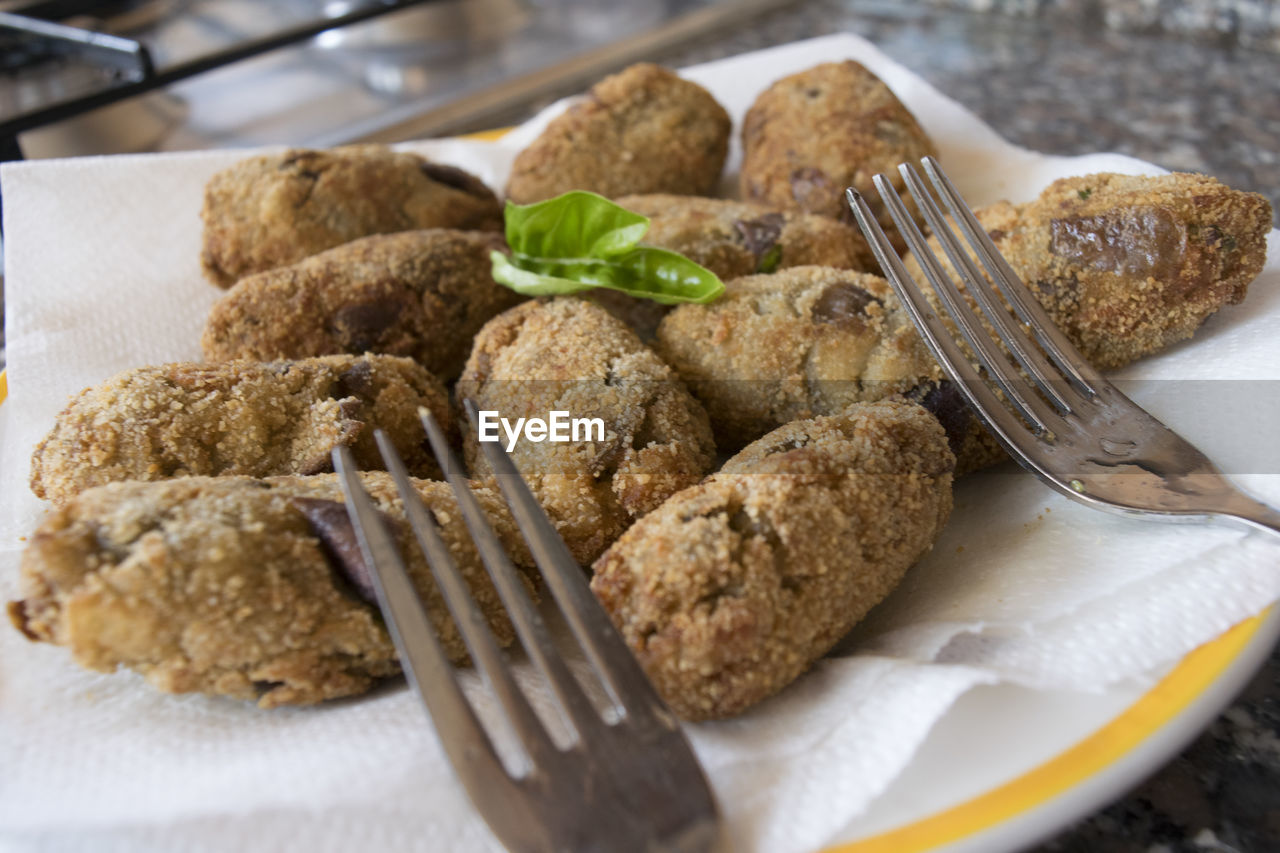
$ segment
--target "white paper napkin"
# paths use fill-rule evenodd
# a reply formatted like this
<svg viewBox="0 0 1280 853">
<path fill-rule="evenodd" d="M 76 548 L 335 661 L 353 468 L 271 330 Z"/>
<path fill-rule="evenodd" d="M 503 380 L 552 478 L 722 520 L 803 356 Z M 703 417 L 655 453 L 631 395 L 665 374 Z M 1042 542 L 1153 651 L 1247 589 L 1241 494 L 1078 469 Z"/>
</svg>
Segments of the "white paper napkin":
<svg viewBox="0 0 1280 853">
<path fill-rule="evenodd" d="M 1074 505 L 1008 466 L 968 478 L 957 487 L 955 515 L 935 549 L 837 652 L 777 698 L 734 721 L 688 727 L 725 811 L 735 850 L 801 851 L 819 847 L 866 808 L 905 765 L 933 723 L 973 685 L 1007 681 L 1035 687 L 1098 690 L 1121 681 L 1149 679 L 1189 650 L 1280 597 L 1279 549 L 1259 536 L 1222 528 L 1160 526 L 1105 516 Z M 299 851 L 492 849 L 494 845 L 454 781 L 420 709 L 403 685 L 317 708 L 264 711 L 229 700 L 159 695 L 132 674 L 98 675 L 78 670 L 63 649 L 30 643 L 6 627 L 0 634 L 0 838 L 11 850 Z M 7 164 L 2 173 L 6 220 L 9 398 L 0 411 L 0 596 L 13 597 L 20 549 L 43 509 L 26 487 L 29 453 L 71 394 L 130 366 L 199 358 L 198 339 L 207 310 L 220 293 L 201 278 L 198 265 L 201 191 L 209 176 L 247 154 L 236 151 Z M 1271 320 L 1280 310 L 1280 236 L 1271 234 L 1269 263 L 1243 306 L 1222 310 L 1191 343 L 1129 369 L 1136 393 L 1271 502 L 1280 502 L 1280 456 L 1262 439 L 1280 423 L 1280 395 L 1225 379 L 1280 380 L 1280 345 Z M 971 203 L 1028 200 L 1053 178 L 1102 170 L 1155 173 L 1155 167 L 1121 156 L 1047 157 L 1007 145 L 973 115 L 857 37 L 836 35 L 687 69 L 686 75 L 711 89 L 738 121 L 760 90 L 778 77 L 827 60 L 856 58 L 881 76 L 921 119 Z M 501 188 L 512 157 L 535 131 L 531 125 L 496 143 L 432 141 L 408 147 L 471 170 Z M 1217 393 L 1245 407 L 1245 418 L 1220 401 L 1205 409 L 1202 395 Z M 730 190 L 740 153 L 735 146 L 724 188 Z"/>
</svg>

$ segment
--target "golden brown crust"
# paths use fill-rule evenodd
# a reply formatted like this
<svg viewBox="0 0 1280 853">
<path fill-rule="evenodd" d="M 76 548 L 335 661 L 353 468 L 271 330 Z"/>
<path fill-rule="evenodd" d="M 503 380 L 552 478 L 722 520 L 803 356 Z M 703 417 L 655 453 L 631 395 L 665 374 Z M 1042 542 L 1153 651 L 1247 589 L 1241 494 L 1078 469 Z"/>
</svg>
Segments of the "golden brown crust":
<svg viewBox="0 0 1280 853">
<path fill-rule="evenodd" d="M 1232 190 L 1207 176 L 1177 173 L 1154 178 L 1105 173 L 1059 180 L 1050 185 L 1037 200 L 1023 206 L 1000 202 L 974 212 L 1012 268 L 1028 285 L 1054 322 L 1096 369 L 1115 369 L 1191 337 L 1205 320 L 1225 305 L 1239 302 L 1264 265 L 1272 214 L 1268 202 L 1256 194 Z M 939 384 L 930 380 L 911 394 L 939 416 L 952 439 L 960 475 L 1008 458 L 946 380 Z M 914 256 L 905 258 L 906 269 L 937 306 L 938 301 Z M 928 242 L 948 273 L 952 268 L 933 237 Z"/>
<path fill-rule="evenodd" d="M 358 145 L 325 150 L 292 149 L 282 153 L 247 159 L 215 175 L 207 184 L 201 215 L 204 223 L 202 265 L 208 279 L 221 287 L 227 288 L 246 275 L 291 264 L 327 249 L 369 235 L 430 228 L 501 230 L 502 212 L 495 194 L 473 175 L 454 167 L 433 163 L 416 154 L 395 151 L 379 145 Z"/>
<path fill-rule="evenodd" d="M 896 586 L 908 567 L 928 551 L 950 513 L 953 458 L 937 421 L 913 403 L 884 402 L 854 406 L 840 416 L 792 423 L 751 445 L 703 483 L 678 493 L 631 528 L 597 561 L 592 586 L 663 698 L 686 720 L 729 717 L 776 693 L 801 674 Z"/>
<path fill-rule="evenodd" d="M 977 213 L 1001 252 L 1036 295 L 1053 320 L 1099 370 L 1119 367 L 1192 336 L 1205 320 L 1224 305 L 1242 302 L 1249 284 L 1260 272 L 1266 258 L 1266 237 L 1271 227 L 1271 207 L 1261 195 L 1232 190 L 1209 176 L 1176 173 L 1154 178 L 1105 173 L 1057 180 L 1034 201 L 1020 207 L 1001 202 Z"/>
<path fill-rule="evenodd" d="M 895 239 L 892 222 L 873 187 L 872 178 L 879 172 L 889 176 L 898 190 L 903 187 L 895 167 L 938 152 L 913 115 L 878 77 L 854 61 L 822 64 L 776 81 L 757 98 L 745 117 L 742 133 L 744 157 L 740 180 L 742 198 L 783 209 L 799 209 L 851 222 L 851 214 L 844 200 L 844 189 L 851 186 L 863 193 L 888 234 Z"/>
<path fill-rule="evenodd" d="M 505 248 L 501 235 L 437 229 L 368 237 L 348 243 L 295 264 L 244 278 L 211 309 L 202 340 L 204 356 L 213 362 L 233 359 L 278 360 L 335 354 L 372 352 L 411 357 L 445 381 L 456 376 L 467 356 L 473 337 L 488 319 L 523 298 L 492 279 L 490 253 Z"/>
<path fill-rule="evenodd" d="M 587 565 L 636 518 L 655 508 L 671 494 L 698 481 L 714 462 L 714 445 L 706 415 L 674 373 L 621 322 L 598 306 L 581 299 L 564 297 L 524 303 L 495 318 L 482 330 L 456 390 L 457 399 L 473 399 L 481 410 L 496 411 L 500 417 L 549 417 L 550 411 L 563 411 L 575 418 L 601 418 L 605 429 L 604 441 L 518 442 L 511 455 L 578 561 Z M 474 433 L 469 429 L 464 443 L 470 468 L 479 479 L 490 475 Z"/>
<path fill-rule="evenodd" d="M 611 198 L 628 194 L 668 192 L 706 196 L 714 189 L 727 155 L 731 121 L 726 111 L 705 89 L 657 65 L 641 62 L 595 84 L 583 99 L 552 121 L 535 141 L 515 158 L 506 191 L 510 200 L 519 203 L 537 202 L 571 190 L 589 190 Z"/>
<path fill-rule="evenodd" d="M 738 448 L 776 427 L 797 419 L 837 413 L 853 402 L 877 400 L 909 390 L 939 371 L 886 282 L 875 275 L 824 267 L 797 267 L 769 275 L 745 277 L 728 282 L 724 297 L 708 305 L 682 305 L 666 316 L 658 331 L 655 347 L 705 405 L 721 449 Z"/>
<path fill-rule="evenodd" d="M 877 270 L 876 262 L 864 238 L 856 228 L 822 216 L 739 201 L 670 194 L 629 195 L 616 200 L 620 206 L 652 219 L 643 243 L 681 253 L 726 280 L 798 266 L 815 265 L 866 271 Z"/>
<path fill-rule="evenodd" d="M 876 262 L 859 230 L 826 217 L 791 211 L 780 211 L 750 203 L 729 200 L 667 194 L 629 195 L 616 200 L 621 206 L 652 219 L 643 243 L 681 253 L 725 280 L 802 265 L 819 265 L 857 270 L 874 270 Z M 651 341 L 669 306 L 600 288 L 589 296 L 632 327 L 643 340 Z"/>
<path fill-rule="evenodd" d="M 233 475 L 260 476 L 319 473 L 332 470 L 330 452 L 337 446 L 350 446 L 360 468 L 383 468 L 372 430 L 384 429 L 401 452 L 414 476 L 438 476 L 439 471 L 423 443 L 417 408 L 426 407 L 452 432 L 452 422 L 447 393 L 440 381 L 410 359 L 366 354 L 269 363 L 236 361 L 214 364 L 177 363 L 126 371 L 76 396 L 32 455 L 31 488 L 36 495 L 60 503 L 86 488 L 120 480 L 154 480 L 193 475 Z"/>
<path fill-rule="evenodd" d="M 399 672 L 394 649 L 375 607 L 357 596 L 296 501 L 304 498 L 341 509 L 342 494 L 335 475 L 278 478 L 196 477 L 160 482 L 115 483 L 83 492 L 45 518 L 22 556 L 22 600 L 9 603 L 10 618 L 27 637 L 68 647 L 77 664 L 106 673 L 123 666 L 141 673 L 154 687 L 170 693 L 201 692 L 257 701 L 261 707 L 311 703 L 366 691 L 376 680 Z M 439 523 L 444 538 L 501 643 L 510 643 L 513 632 L 470 540 L 447 485 L 420 480 L 415 485 Z M 375 503 L 393 523 L 419 594 L 451 660 L 464 661 L 466 652 L 419 551 L 409 546 L 403 511 L 388 474 L 361 475 Z M 515 563 L 523 569 L 533 564 L 499 497 L 480 488 L 476 494 Z"/>
</svg>

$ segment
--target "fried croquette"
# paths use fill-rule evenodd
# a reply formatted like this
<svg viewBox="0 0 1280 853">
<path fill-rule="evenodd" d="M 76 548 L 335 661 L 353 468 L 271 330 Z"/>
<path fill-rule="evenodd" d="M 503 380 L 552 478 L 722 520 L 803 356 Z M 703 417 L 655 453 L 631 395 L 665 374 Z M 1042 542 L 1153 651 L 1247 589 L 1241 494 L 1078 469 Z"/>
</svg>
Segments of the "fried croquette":
<svg viewBox="0 0 1280 853">
<path fill-rule="evenodd" d="M 1271 227 L 1271 207 L 1262 196 L 1230 189 L 1209 176 L 1176 173 L 1158 177 L 1104 173 L 1058 180 L 1048 186 L 1035 201 L 1019 206 L 1002 202 L 975 212 L 999 249 L 1058 326 L 1096 369 L 1114 369 L 1192 336 L 1205 320 L 1225 305 L 1239 303 L 1265 263 L 1267 235 Z M 907 270 L 927 288 L 917 261 L 907 258 Z M 929 244 L 950 270 L 933 237 Z"/>
<path fill-rule="evenodd" d="M 365 692 L 376 680 L 400 672 L 394 649 L 376 607 L 362 597 L 364 566 L 354 542 L 336 474 L 307 477 L 195 477 L 159 482 L 128 481 L 86 490 L 47 516 L 33 535 L 22 557 L 22 599 L 9 604 L 10 619 L 28 638 L 68 647 L 77 664 L 106 673 L 123 666 L 141 673 L 155 688 L 172 693 L 199 692 L 256 701 L 262 707 L 310 703 Z M 443 537 L 500 643 L 509 644 L 514 633 L 472 543 L 447 484 L 416 480 L 415 486 L 435 517 Z M 412 538 L 389 474 L 363 474 L 364 485 L 400 540 L 408 568 L 447 654 L 457 663 L 466 659 L 465 648 L 417 547 L 404 547 Z M 533 564 L 499 496 L 480 487 L 475 493 L 512 559 L 523 573 Z"/>
<path fill-rule="evenodd" d="M 854 61 L 822 64 L 776 81 L 757 98 L 745 117 L 742 133 L 744 156 L 740 177 L 741 198 L 779 208 L 802 210 L 852 222 L 843 194 L 850 185 L 863 193 L 891 239 L 899 240 L 889 215 L 873 189 L 872 178 L 878 173 L 886 173 L 899 191 L 903 185 L 895 167 L 938 152 L 914 116 L 878 77 Z"/>
<path fill-rule="evenodd" d="M 821 216 L 769 208 L 761 205 L 731 200 L 664 194 L 626 196 L 616 200 L 619 205 L 652 220 L 643 243 L 680 253 L 726 280 L 743 276 L 767 273 L 794 266 L 815 265 L 867 271 L 876 270 L 876 260 L 858 229 Z"/>
<path fill-rule="evenodd" d="M 577 103 L 548 124 L 540 136 L 515 158 L 506 190 L 509 199 L 520 204 L 541 201 L 572 190 L 588 190 L 610 198 L 641 193 L 710 194 L 716 186 L 728 152 L 731 119 L 722 106 L 704 88 L 656 65 L 640 62 L 600 81 Z"/>
<path fill-rule="evenodd" d="M 215 175 L 207 184 L 201 216 L 204 222 L 202 264 L 206 276 L 219 287 L 229 287 L 243 276 L 291 264 L 335 246 L 369 235 L 430 228 L 501 230 L 503 214 L 495 194 L 479 179 L 464 170 L 377 145 L 358 145 L 326 150 L 291 149 L 283 153 L 249 158 Z"/>
<path fill-rule="evenodd" d="M 820 265 L 857 270 L 875 270 L 875 260 L 858 229 L 822 216 L 773 209 L 749 203 L 721 199 L 663 194 L 626 196 L 616 200 L 619 205 L 652 220 L 643 243 L 683 254 L 724 280 L 802 265 Z M 670 311 L 668 306 L 617 291 L 600 289 L 589 296 L 628 324 L 645 341 L 652 340 L 663 317 Z"/>
<path fill-rule="evenodd" d="M 368 237 L 339 246 L 295 264 L 244 278 L 211 308 L 202 339 L 203 354 L 210 362 L 237 359 L 272 360 L 371 352 L 411 357 L 445 381 L 456 377 L 468 354 L 473 337 L 489 318 L 523 299 L 492 279 L 490 253 L 506 246 L 500 234 L 434 229 Z"/>
<path fill-rule="evenodd" d="M 60 503 L 86 488 L 120 480 L 154 480 L 193 475 L 250 475 L 313 474 L 331 470 L 330 452 L 337 446 L 350 446 L 360 468 L 384 468 L 373 438 L 373 429 L 386 430 L 414 476 L 439 476 L 439 470 L 424 444 L 416 409 L 426 407 L 452 432 L 448 395 L 442 383 L 411 359 L 364 354 L 267 363 L 239 361 L 212 364 L 178 363 L 128 370 L 80 393 L 58 417 L 54 428 L 37 447 L 32 457 L 31 488 L 36 495 Z"/>
<path fill-rule="evenodd" d="M 679 492 L 628 530 L 596 563 L 592 587 L 663 698 L 685 720 L 730 717 L 775 694 L 808 669 L 896 586 L 908 568 L 930 549 L 950 512 L 953 457 L 939 423 L 922 408 L 912 403 L 884 401 L 853 406 L 841 415 L 791 423 L 749 446 L 703 483 Z"/>
<path fill-rule="evenodd" d="M 727 282 L 725 295 L 713 304 L 680 306 L 666 316 L 658 330 L 655 348 L 706 407 L 721 450 L 737 448 L 792 420 L 837 413 L 852 403 L 877 400 L 908 391 L 939 370 L 886 281 L 871 274 L 810 265 Z"/>
<path fill-rule="evenodd" d="M 713 465 L 715 449 L 706 413 L 671 370 L 622 323 L 601 307 L 582 299 L 563 297 L 524 303 L 493 319 L 476 337 L 475 347 L 455 390 L 458 400 L 473 399 L 478 407 L 510 420 L 533 417 L 549 419 L 551 411 L 567 412 L 574 418 L 602 420 L 603 433 L 564 442 L 520 440 L 511 455 L 579 563 L 588 564 L 638 517 L 654 509 L 671 494 L 698 481 Z M 491 476 L 474 431 L 468 428 L 464 445 L 470 470 L 480 479 Z"/>
</svg>

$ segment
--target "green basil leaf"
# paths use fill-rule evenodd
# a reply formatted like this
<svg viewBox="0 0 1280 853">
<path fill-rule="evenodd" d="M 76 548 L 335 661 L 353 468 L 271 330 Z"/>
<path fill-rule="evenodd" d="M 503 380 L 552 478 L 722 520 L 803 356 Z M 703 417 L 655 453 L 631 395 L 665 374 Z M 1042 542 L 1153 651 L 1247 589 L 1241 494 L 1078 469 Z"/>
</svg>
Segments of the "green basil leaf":
<svg viewBox="0 0 1280 853">
<path fill-rule="evenodd" d="M 536 296 L 577 293 L 594 287 L 608 288 L 666 304 L 682 302 L 711 302 L 723 293 L 724 285 L 713 273 L 676 252 L 638 245 L 649 227 L 649 219 L 625 209 L 594 193 L 575 191 L 536 204 L 520 206 L 507 202 L 505 213 L 506 235 L 512 254 L 491 253 L 494 280 L 525 295 Z"/>
<path fill-rule="evenodd" d="M 534 296 L 571 294 L 597 287 L 611 289 L 664 304 L 688 302 L 705 303 L 713 301 L 724 292 L 724 285 L 715 275 L 679 254 L 658 248 L 641 247 L 612 260 L 530 258 L 520 255 L 507 256 L 498 251 L 492 253 L 494 279 L 524 295 Z"/>
<path fill-rule="evenodd" d="M 545 201 L 528 205 L 517 205 L 508 201 L 505 208 L 505 228 L 508 245 L 517 253 L 537 258 L 607 258 L 622 254 L 636 247 L 649 228 L 649 219 L 619 206 L 598 194 L 582 191 L 573 191 Z"/>
</svg>

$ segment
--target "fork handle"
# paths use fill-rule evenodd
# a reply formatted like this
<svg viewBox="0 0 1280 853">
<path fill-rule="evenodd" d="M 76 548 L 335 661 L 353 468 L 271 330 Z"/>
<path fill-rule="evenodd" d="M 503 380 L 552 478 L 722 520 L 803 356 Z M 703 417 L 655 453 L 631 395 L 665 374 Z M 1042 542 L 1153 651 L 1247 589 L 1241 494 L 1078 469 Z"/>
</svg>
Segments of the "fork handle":
<svg viewBox="0 0 1280 853">
<path fill-rule="evenodd" d="M 1252 529 L 1259 529 L 1280 536 L 1280 511 L 1279 511 L 1238 491 L 1224 496 L 1220 506 L 1210 509 L 1213 513 L 1241 523 Z"/>
</svg>

